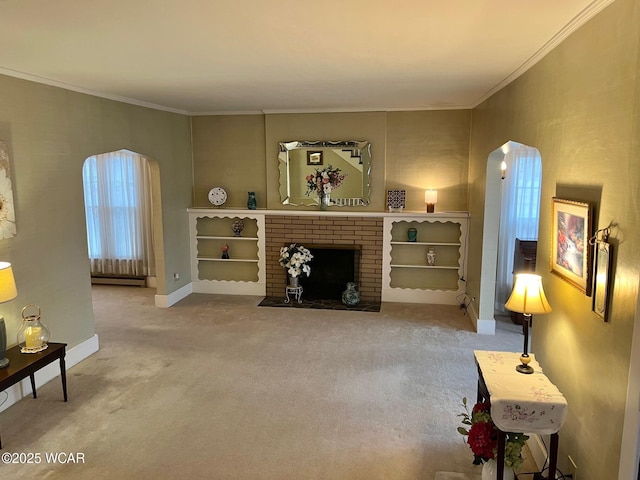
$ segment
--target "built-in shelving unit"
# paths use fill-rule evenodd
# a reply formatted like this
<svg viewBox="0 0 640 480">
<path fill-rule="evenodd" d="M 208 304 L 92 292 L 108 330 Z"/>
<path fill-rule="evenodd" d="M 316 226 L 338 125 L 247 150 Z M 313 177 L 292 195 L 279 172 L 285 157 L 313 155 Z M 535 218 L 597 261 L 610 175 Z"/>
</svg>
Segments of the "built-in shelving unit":
<svg viewBox="0 0 640 480">
<path fill-rule="evenodd" d="M 466 243 L 469 216 L 467 212 L 446 212 L 417 215 L 384 216 L 382 301 L 424 303 L 459 304 L 458 296 L 464 293 L 464 272 L 466 268 Z M 436 253 L 436 262 L 432 265 L 428 265 L 427 254 L 430 248 Z M 416 241 L 409 241 L 409 231 L 412 227 L 417 230 Z"/>
<path fill-rule="evenodd" d="M 264 278 L 265 267 L 264 250 L 264 214 L 220 209 L 189 209 L 190 238 L 191 242 L 191 272 L 193 291 L 199 293 L 210 293 L 264 295 L 266 290 Z M 234 235 L 232 227 L 236 220 L 242 220 L 244 227 L 239 237 Z M 226 245 L 229 258 L 223 258 L 223 249 Z"/>
<path fill-rule="evenodd" d="M 244 210 L 205 208 L 188 208 L 191 250 L 191 278 L 194 293 L 205 293 L 266 295 L 266 247 L 268 234 L 265 229 L 266 216 L 280 216 L 284 215 L 334 217 L 348 216 L 379 217 L 383 219 L 381 301 L 393 302 L 458 304 L 466 288 L 463 279 L 466 269 L 468 220 L 468 212 L 410 213 L 322 211 Z M 233 235 L 232 224 L 239 219 L 243 221 L 244 227 L 240 237 Z M 429 265 L 427 261 L 427 251 L 432 247 L 436 254 L 435 264 Z M 408 230 L 415 227 L 417 234 L 416 241 L 408 241 Z M 229 245 L 229 259 L 222 259 L 222 245 Z"/>
</svg>

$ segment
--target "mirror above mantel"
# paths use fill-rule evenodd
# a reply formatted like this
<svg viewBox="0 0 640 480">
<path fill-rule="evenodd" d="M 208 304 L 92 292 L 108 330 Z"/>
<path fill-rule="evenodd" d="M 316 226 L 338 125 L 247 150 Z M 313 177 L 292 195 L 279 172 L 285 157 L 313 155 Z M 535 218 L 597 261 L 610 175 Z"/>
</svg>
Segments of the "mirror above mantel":
<svg viewBox="0 0 640 480">
<path fill-rule="evenodd" d="M 370 144 L 366 141 L 292 141 L 280 143 L 278 157 L 281 201 L 283 205 L 300 206 L 317 206 L 320 200 L 316 192 L 309 192 L 307 177 L 329 168 L 338 169 L 344 177 L 339 186 L 331 191 L 330 200 L 330 206 L 365 206 L 369 204 L 371 187 L 370 177 L 371 161 Z"/>
</svg>

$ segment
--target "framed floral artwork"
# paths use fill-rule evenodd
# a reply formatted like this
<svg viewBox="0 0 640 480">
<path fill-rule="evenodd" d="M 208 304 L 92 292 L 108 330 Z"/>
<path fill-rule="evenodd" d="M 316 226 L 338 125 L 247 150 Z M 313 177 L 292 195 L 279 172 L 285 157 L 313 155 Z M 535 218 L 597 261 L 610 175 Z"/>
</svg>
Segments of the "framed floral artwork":
<svg viewBox="0 0 640 480">
<path fill-rule="evenodd" d="M 8 148 L 5 142 L 0 140 L 0 239 L 10 238 L 16 235 L 16 229 L 14 203 L 10 170 L 10 164 Z"/>
<path fill-rule="evenodd" d="M 588 296 L 591 296 L 591 249 L 589 245 L 592 218 L 592 209 L 589 203 L 560 199 L 555 196 L 552 200 L 552 229 L 551 252 L 551 272 L 577 288 Z"/>
</svg>

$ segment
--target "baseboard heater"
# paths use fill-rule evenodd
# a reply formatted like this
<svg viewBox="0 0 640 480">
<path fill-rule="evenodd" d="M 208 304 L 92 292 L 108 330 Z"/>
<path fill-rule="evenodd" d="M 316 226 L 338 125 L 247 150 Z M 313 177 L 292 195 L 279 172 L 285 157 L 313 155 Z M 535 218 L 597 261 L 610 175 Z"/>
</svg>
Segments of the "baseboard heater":
<svg viewBox="0 0 640 480">
<path fill-rule="evenodd" d="M 107 275 L 91 275 L 91 284 L 114 285 L 135 286 L 146 287 L 146 278 L 143 276 L 129 276 Z"/>
</svg>

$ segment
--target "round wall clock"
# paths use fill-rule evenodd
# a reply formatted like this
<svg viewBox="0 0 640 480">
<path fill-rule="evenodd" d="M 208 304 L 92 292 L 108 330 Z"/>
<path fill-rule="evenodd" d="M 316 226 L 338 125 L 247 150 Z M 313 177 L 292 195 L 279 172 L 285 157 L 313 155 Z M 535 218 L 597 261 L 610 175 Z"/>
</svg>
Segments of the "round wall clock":
<svg viewBox="0 0 640 480">
<path fill-rule="evenodd" d="M 221 187 L 214 187 L 209 191 L 208 196 L 210 203 L 216 206 L 221 206 L 226 202 L 227 198 L 227 194 L 225 190 Z"/>
</svg>

